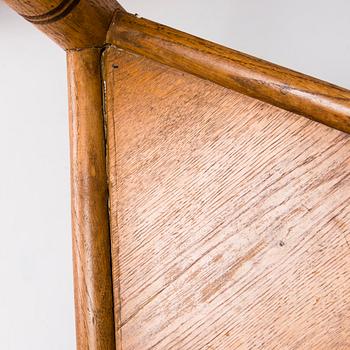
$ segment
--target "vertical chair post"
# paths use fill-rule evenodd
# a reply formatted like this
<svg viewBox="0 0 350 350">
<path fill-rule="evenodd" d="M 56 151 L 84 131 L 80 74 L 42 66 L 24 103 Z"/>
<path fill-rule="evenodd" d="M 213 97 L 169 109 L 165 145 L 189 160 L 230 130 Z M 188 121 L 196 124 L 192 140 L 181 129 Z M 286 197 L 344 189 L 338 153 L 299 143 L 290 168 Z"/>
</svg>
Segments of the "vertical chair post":
<svg viewBox="0 0 350 350">
<path fill-rule="evenodd" d="M 123 8 L 114 0 L 4 0 L 9 6 L 67 51 L 70 122 L 71 163 L 71 189 L 74 274 L 74 285 L 77 339 L 77 350 L 115 350 L 115 333 L 112 284 L 107 185 L 101 79 L 101 54 L 105 41 L 107 31 L 115 11 Z"/>
<path fill-rule="evenodd" d="M 111 271 L 110 244 L 108 212 L 108 198 L 102 100 L 101 87 L 100 62 L 101 50 L 94 48 L 67 52 L 70 122 L 71 176 L 71 184 L 74 268 L 77 345 L 78 349 L 101 350 L 115 350 L 113 305 Z"/>
</svg>

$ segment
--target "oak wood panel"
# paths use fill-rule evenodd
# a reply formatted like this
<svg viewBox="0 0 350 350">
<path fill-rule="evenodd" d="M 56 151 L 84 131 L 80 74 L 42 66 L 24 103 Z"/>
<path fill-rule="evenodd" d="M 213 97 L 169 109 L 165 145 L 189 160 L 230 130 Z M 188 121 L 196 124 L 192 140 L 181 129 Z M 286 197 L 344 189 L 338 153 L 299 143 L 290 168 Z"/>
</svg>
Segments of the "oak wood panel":
<svg viewBox="0 0 350 350">
<path fill-rule="evenodd" d="M 67 53 L 70 118 L 71 180 L 72 222 L 73 234 L 74 285 L 77 341 L 77 350 L 115 350 L 113 298 L 112 288 L 110 242 L 108 212 L 108 201 L 104 128 L 102 107 L 100 63 L 101 51 L 97 49 L 87 49 L 79 51 L 72 51 Z"/>
<path fill-rule="evenodd" d="M 337 129 L 350 133 L 350 91 L 311 77 L 227 48 L 154 22 L 123 12 L 117 11 L 107 35 L 107 42 L 124 49 L 132 51 L 179 69 L 212 81 L 226 87 L 285 109 L 302 115 Z"/>
<path fill-rule="evenodd" d="M 147 350 L 272 349 L 306 350 L 350 349 L 350 230 L 349 135 L 166 66 L 119 49 L 109 48 L 103 58 L 107 114 L 111 235 L 115 309 L 119 347 L 125 350 Z"/>
<path fill-rule="evenodd" d="M 104 44 L 106 33 L 114 13 L 118 9 L 122 9 L 120 5 L 114 0 L 31 0 L 27 1 L 19 0 L 5 0 L 6 3 L 27 20 L 32 23 L 40 30 L 65 49 L 85 48 L 95 46 L 100 46 Z"/>
</svg>

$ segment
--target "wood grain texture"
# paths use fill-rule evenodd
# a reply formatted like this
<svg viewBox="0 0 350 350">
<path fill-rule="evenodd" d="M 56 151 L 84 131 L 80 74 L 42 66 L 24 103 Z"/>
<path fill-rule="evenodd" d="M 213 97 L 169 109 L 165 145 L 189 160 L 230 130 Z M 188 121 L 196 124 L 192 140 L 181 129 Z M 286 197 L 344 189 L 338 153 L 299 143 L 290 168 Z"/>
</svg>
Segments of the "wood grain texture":
<svg viewBox="0 0 350 350">
<path fill-rule="evenodd" d="M 184 33 L 151 21 L 134 16 L 125 12 L 117 12 L 107 36 L 107 42 L 179 69 L 209 80 L 231 89 L 282 108 L 302 115 L 337 129 L 350 133 L 350 91 L 253 57 Z"/>
<path fill-rule="evenodd" d="M 108 210 L 108 198 L 105 155 L 105 145 L 101 90 L 100 57 L 101 53 L 99 49 L 88 49 L 80 51 L 68 52 L 67 56 L 68 64 L 68 74 L 70 117 L 71 167 L 72 222 L 73 230 L 73 246 L 75 301 L 77 340 L 77 350 L 115 350 L 113 299 L 112 294 L 111 261 Z"/>
<path fill-rule="evenodd" d="M 122 350 L 211 350 L 216 349 L 267 350 L 341 350 L 350 349 L 350 181 L 350 137 L 346 134 L 161 64 L 111 47 L 103 58 L 107 98 L 110 206 L 113 272 L 117 334 L 122 340 Z"/>
<path fill-rule="evenodd" d="M 5 0 L 6 3 L 27 20 L 34 24 L 38 29 L 42 31 L 64 49 L 70 49 L 83 48 L 95 46 L 100 46 L 104 44 L 107 30 L 110 24 L 114 11 L 123 8 L 114 0 L 32 0 L 28 1 L 16 0 Z"/>
</svg>

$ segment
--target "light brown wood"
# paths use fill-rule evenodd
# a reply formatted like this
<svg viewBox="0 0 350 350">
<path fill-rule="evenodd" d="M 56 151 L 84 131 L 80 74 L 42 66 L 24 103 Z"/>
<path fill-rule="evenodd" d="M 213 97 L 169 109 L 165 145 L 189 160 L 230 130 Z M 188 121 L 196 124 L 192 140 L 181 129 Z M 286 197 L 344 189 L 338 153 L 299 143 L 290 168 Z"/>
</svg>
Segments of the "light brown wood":
<svg viewBox="0 0 350 350">
<path fill-rule="evenodd" d="M 346 134 L 198 78 L 147 59 L 110 47 L 104 57 L 107 102 L 111 237 L 117 335 L 122 341 L 118 348 L 125 350 L 237 350 L 331 350 L 350 350 L 350 206 L 350 137 Z"/>
<path fill-rule="evenodd" d="M 5 0 L 6 3 L 27 20 L 34 24 L 38 29 L 42 31 L 58 44 L 65 49 L 70 49 L 83 48 L 103 45 L 105 41 L 105 36 L 115 10 L 123 8 L 114 0 L 32 0 L 28 1 L 16 0 Z"/>
<path fill-rule="evenodd" d="M 123 12 L 117 12 L 107 36 L 107 42 L 124 49 L 132 51 L 152 59 L 209 80 L 231 89 L 282 108 L 302 115 L 337 129 L 350 133 L 350 91 L 250 56 L 224 47 L 142 18 Z"/>
<path fill-rule="evenodd" d="M 350 92 L 344 89 L 124 12 L 115 0 L 5 0 L 8 4 L 67 51 L 70 113 L 73 243 L 77 344 L 79 350 L 124 350 L 303 349 L 307 350 L 350 349 L 350 277 L 349 273 L 350 229 L 349 136 L 285 111 L 291 111 L 345 132 L 350 133 Z M 103 107 L 107 110 L 108 149 L 107 180 Z M 103 60 L 105 85 L 101 84 L 101 52 L 106 45 L 117 45 L 107 49 Z M 113 13 L 116 17 L 105 40 Z M 108 211 L 108 184 L 110 191 L 110 217 Z"/>
<path fill-rule="evenodd" d="M 105 148 L 101 90 L 100 59 L 101 51 L 97 49 L 87 49 L 80 51 L 72 51 L 67 54 L 68 66 L 69 100 L 70 114 L 71 178 L 74 273 L 75 305 L 76 313 L 77 345 L 78 350 L 115 350 L 113 303 L 111 277 L 111 270 L 107 182 L 105 156 Z"/>
</svg>

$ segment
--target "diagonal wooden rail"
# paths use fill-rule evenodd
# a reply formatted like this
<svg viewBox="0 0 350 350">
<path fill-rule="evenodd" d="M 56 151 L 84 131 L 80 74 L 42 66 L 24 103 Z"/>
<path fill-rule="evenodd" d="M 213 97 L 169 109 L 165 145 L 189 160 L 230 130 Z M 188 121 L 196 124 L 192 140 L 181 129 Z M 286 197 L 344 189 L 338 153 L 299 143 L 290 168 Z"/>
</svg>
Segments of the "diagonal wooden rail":
<svg viewBox="0 0 350 350">
<path fill-rule="evenodd" d="M 345 89 L 311 77 L 219 45 L 182 32 L 171 28 L 130 14 L 122 11 L 117 11 L 107 36 L 107 42 L 123 49 L 128 50 L 211 81 L 244 94 L 322 123 L 350 134 L 350 91 Z"/>
</svg>

